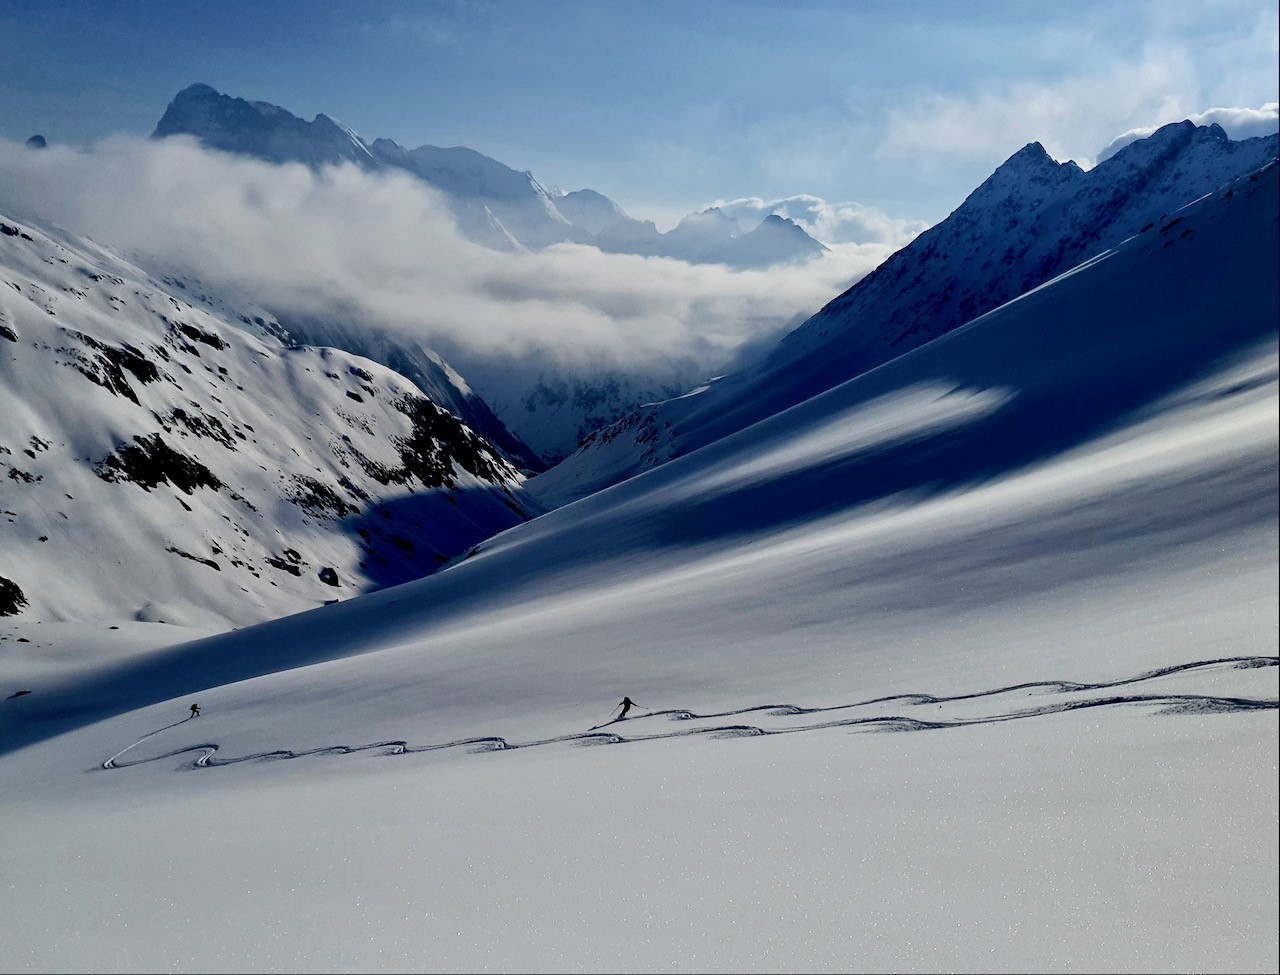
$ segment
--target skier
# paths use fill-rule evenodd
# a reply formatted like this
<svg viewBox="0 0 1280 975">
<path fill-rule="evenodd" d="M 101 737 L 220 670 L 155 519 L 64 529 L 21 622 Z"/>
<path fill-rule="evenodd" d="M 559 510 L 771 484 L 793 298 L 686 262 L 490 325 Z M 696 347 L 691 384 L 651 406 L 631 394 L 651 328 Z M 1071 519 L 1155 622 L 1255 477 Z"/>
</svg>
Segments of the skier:
<svg viewBox="0 0 1280 975">
<path fill-rule="evenodd" d="M 629 710 L 634 706 L 643 707 L 643 706 L 638 705 L 629 698 L 629 696 L 625 696 L 619 706 L 623 709 L 616 720 L 621 720 L 625 718 Z"/>
<path fill-rule="evenodd" d="M 198 703 L 193 703 L 190 708 L 191 713 L 189 717 L 192 718 L 199 716 L 201 712 Z"/>
</svg>

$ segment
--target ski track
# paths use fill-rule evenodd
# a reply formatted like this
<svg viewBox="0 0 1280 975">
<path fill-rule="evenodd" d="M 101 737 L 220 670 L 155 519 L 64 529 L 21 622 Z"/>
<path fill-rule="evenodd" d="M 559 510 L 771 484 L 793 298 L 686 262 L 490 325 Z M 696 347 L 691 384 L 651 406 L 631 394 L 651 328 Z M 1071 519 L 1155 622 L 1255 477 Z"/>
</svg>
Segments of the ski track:
<svg viewBox="0 0 1280 975">
<path fill-rule="evenodd" d="M 1121 694 L 1014 709 L 990 715 L 925 720 L 901 715 L 842 717 L 799 725 L 770 728 L 738 723 L 629 736 L 600 730 L 608 725 L 663 717 L 676 721 L 712 720 L 762 712 L 775 717 L 816 715 L 888 703 L 915 705 L 954 703 L 1016 692 L 1068 693 L 1109 690 L 1190 671 L 1228 669 L 1249 669 L 1280 666 L 1280 657 L 1258 656 L 1215 659 L 1175 665 L 1121 680 L 1091 684 L 1062 681 L 1029 682 L 962 695 L 899 694 L 848 704 L 808 708 L 785 704 L 759 705 L 735 710 L 702 714 L 678 708 L 611 722 L 585 731 L 525 742 L 511 742 L 499 736 L 479 736 L 438 743 L 415 745 L 405 740 L 387 740 L 359 745 L 334 745 L 301 750 L 279 749 L 226 758 L 216 757 L 221 746 L 211 742 L 187 746 L 147 758 L 122 760 L 127 753 L 159 734 L 193 719 L 186 718 L 145 735 L 102 762 L 100 769 L 118 770 L 195 753 L 197 757 L 178 768 L 201 769 L 248 763 L 377 752 L 385 756 L 398 756 L 462 748 L 478 753 L 570 743 L 583 746 L 623 744 L 695 736 L 723 739 L 788 734 L 842 727 L 860 731 L 887 732 L 934 730 L 1004 722 L 1073 711 L 1125 705 L 1163 705 L 1158 714 L 1218 713 L 1280 709 L 1280 700 L 1189 694 Z"/>
</svg>

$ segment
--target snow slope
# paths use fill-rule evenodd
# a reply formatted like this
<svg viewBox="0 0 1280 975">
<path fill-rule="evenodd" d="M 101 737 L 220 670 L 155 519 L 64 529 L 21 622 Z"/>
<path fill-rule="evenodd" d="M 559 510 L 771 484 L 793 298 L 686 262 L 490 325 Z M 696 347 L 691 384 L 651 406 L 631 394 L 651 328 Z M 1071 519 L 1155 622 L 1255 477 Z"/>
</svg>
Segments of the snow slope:
<svg viewBox="0 0 1280 975">
<path fill-rule="evenodd" d="M 1278 949 L 1277 435 L 1278 179 L 1273 166 L 945 337 L 710 446 L 505 533 L 428 579 L 232 633 L 79 668 L 14 638 L 42 637 L 34 623 L 9 629 L 0 652 L 27 660 L 21 696 L 0 695 L 0 805 L 15 842 L 0 851 L 0 932 L 15 970 L 1132 971 L 1272 969 Z M 657 712 L 598 727 L 624 693 Z"/>
<path fill-rule="evenodd" d="M 425 574 L 488 535 L 528 518 L 521 475 L 467 426 L 429 400 L 407 379 L 369 360 L 328 348 L 286 347 L 263 330 L 212 310 L 178 281 L 163 284 L 95 244 L 4 219 L 0 243 L 0 578 L 18 590 L 0 609 L 43 620 L 159 620 L 218 628 L 271 618 Z"/>
<path fill-rule="evenodd" d="M 1135 234 L 1164 225 L 1177 209 L 1277 158 L 1277 136 L 1233 142 L 1215 125 L 1200 127 L 1182 121 L 1130 145 L 1086 174 L 1072 162 L 1056 163 L 1037 142 L 1017 151 L 944 221 L 924 233 L 791 333 L 759 364 L 733 372 L 699 394 L 639 410 L 590 440 L 582 452 L 540 480 L 535 488 L 551 502 L 578 497 L 743 428 L 949 332 Z"/>
</svg>

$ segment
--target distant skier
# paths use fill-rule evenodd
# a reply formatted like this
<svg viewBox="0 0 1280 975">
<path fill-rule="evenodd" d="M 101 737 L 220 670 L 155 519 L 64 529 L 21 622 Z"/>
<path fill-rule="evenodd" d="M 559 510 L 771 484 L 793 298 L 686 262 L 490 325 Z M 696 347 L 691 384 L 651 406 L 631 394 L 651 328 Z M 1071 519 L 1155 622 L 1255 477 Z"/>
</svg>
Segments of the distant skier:
<svg viewBox="0 0 1280 975">
<path fill-rule="evenodd" d="M 193 703 L 190 707 L 191 712 L 189 717 L 192 718 L 200 716 L 200 707 L 197 703 Z"/>
<path fill-rule="evenodd" d="M 630 710 L 633 706 L 642 707 L 634 702 L 627 695 L 618 706 L 622 708 L 621 712 L 616 720 L 621 720 L 625 718 Z"/>
</svg>

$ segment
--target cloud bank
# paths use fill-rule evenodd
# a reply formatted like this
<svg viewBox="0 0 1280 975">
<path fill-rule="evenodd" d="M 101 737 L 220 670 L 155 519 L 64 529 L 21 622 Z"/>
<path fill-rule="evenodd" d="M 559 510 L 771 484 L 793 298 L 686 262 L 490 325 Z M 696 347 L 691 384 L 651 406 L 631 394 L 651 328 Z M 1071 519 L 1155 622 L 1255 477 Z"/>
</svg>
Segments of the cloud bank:
<svg viewBox="0 0 1280 975">
<path fill-rule="evenodd" d="M 1258 109 L 1250 108 L 1214 108 L 1187 116 L 1196 125 L 1218 124 L 1232 140 L 1240 140 L 1271 135 L 1280 131 L 1280 103 L 1270 102 Z M 1159 124 L 1131 129 L 1113 140 L 1098 153 L 1097 162 L 1103 161 L 1131 143 L 1147 137 L 1156 131 L 1161 125 L 1182 119 L 1170 119 Z"/>
<path fill-rule="evenodd" d="M 748 271 L 602 252 L 592 247 L 563 244 L 534 253 L 506 254 L 483 249 L 461 237 L 440 195 L 408 174 L 367 173 L 349 165 L 315 172 L 299 165 L 278 166 L 204 150 L 188 139 L 144 140 L 115 138 L 86 151 L 57 147 L 34 153 L 14 143 L 0 142 L 0 208 L 38 223 L 51 223 L 125 251 L 162 259 L 164 268 L 190 268 L 208 285 L 253 299 L 274 312 L 378 326 L 430 344 L 439 342 L 478 357 L 536 356 L 569 367 L 616 368 L 640 372 L 662 363 L 695 360 L 711 369 L 732 359 L 736 351 L 805 318 L 882 261 L 894 249 L 882 241 L 846 245 L 809 264 Z"/>
<path fill-rule="evenodd" d="M 1087 167 L 1092 161 L 1092 153 L 1117 130 L 1116 119 L 1163 118 L 1174 120 L 1186 117 L 1180 108 L 1192 96 L 1186 80 L 1192 73 L 1188 57 L 1178 50 L 1150 51 L 1138 62 L 1116 65 L 1102 72 L 1069 76 L 1051 82 L 1001 80 L 980 85 L 972 91 L 958 94 L 934 91 L 916 92 L 888 113 L 884 139 L 878 151 L 885 158 L 903 158 L 923 155 L 1000 161 L 1031 141 L 1039 141 L 1056 160 L 1074 159 Z"/>
</svg>

